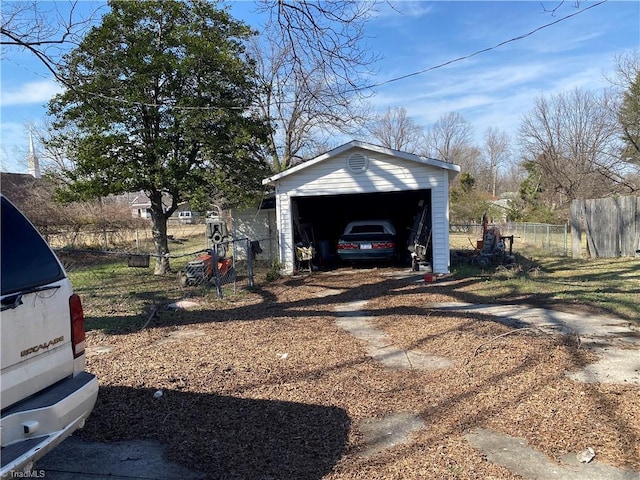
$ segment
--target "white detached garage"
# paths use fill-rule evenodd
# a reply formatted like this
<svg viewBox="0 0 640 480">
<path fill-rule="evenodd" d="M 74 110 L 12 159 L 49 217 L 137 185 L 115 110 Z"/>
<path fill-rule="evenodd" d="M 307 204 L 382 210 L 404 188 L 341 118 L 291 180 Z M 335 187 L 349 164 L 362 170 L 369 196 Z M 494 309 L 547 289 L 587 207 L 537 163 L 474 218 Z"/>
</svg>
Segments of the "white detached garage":
<svg viewBox="0 0 640 480">
<path fill-rule="evenodd" d="M 448 197 L 450 181 L 459 173 L 460 167 L 453 164 L 354 140 L 306 162 L 263 180 L 263 184 L 275 187 L 276 219 L 279 242 L 279 256 L 285 273 L 293 273 L 295 266 L 295 245 L 312 241 L 322 256 L 321 261 L 329 262 L 335 252 L 338 238 L 347 223 L 354 220 L 379 219 L 390 219 L 398 232 L 398 243 L 404 251 L 416 218 L 427 207 L 429 254 L 434 273 L 445 273 L 449 272 L 449 210 Z"/>
</svg>

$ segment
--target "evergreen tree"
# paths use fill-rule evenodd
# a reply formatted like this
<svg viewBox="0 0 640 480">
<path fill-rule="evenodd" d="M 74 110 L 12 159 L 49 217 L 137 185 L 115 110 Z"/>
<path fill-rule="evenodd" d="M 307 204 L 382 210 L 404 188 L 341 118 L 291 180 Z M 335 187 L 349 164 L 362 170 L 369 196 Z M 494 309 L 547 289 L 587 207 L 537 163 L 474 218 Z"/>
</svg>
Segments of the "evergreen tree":
<svg viewBox="0 0 640 480">
<path fill-rule="evenodd" d="M 622 102 L 618 116 L 619 122 L 622 128 L 622 139 L 624 143 L 623 157 L 626 161 L 640 166 L 640 71 L 636 71 L 635 78 L 623 95 Z"/>
<path fill-rule="evenodd" d="M 54 118 L 52 145 L 63 146 L 75 167 L 62 173 L 67 186 L 60 193 L 67 198 L 90 198 L 126 192 L 144 191 L 150 200 L 157 260 L 155 274 L 169 272 L 167 229 L 167 220 L 182 202 L 194 197 L 219 195 L 232 202 L 262 187 L 260 180 L 269 174 L 268 166 L 258 155 L 269 134 L 268 121 L 256 114 L 257 85 L 254 64 L 246 57 L 243 42 L 253 34 L 249 27 L 231 18 L 227 11 L 203 0 L 122 1 L 109 1 L 110 10 L 65 59 L 60 71 L 69 88 L 50 102 L 49 111 Z"/>
</svg>

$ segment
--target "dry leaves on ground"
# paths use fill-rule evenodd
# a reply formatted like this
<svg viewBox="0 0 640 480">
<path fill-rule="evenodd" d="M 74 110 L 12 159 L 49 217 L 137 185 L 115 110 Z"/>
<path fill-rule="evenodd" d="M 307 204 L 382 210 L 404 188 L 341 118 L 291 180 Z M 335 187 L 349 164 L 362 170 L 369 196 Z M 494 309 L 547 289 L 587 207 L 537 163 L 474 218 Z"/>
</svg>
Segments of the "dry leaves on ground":
<svg viewBox="0 0 640 480">
<path fill-rule="evenodd" d="M 383 270 L 344 270 L 283 279 L 233 300 L 211 301 L 195 312 L 160 311 L 158 319 L 141 332 L 119 335 L 89 332 L 89 346 L 110 345 L 110 352 L 89 356 L 88 368 L 100 377 L 101 390 L 96 407 L 82 435 L 107 442 L 133 438 L 154 438 L 166 443 L 171 460 L 206 473 L 211 479 L 309 479 L 518 478 L 505 469 L 491 463 L 465 441 L 464 434 L 479 425 L 522 438 L 557 462 L 562 455 L 594 446 L 599 461 L 640 471 L 640 393 L 635 386 L 584 384 L 567 379 L 564 374 L 594 360 L 593 354 L 558 336 L 529 331 L 500 336 L 513 329 L 481 315 L 441 314 L 429 307 L 431 303 L 457 300 L 456 284 L 426 284 L 411 278 L 395 278 Z M 436 371 L 388 370 L 368 357 L 363 343 L 335 325 L 335 306 L 364 299 L 366 315 L 400 348 L 415 349 L 454 360 L 454 367 Z M 407 443 L 368 459 L 357 455 L 364 447 L 357 423 L 366 419 L 394 412 L 418 413 L 427 425 Z M 157 399 L 152 395 L 161 388 L 164 394 Z"/>
</svg>

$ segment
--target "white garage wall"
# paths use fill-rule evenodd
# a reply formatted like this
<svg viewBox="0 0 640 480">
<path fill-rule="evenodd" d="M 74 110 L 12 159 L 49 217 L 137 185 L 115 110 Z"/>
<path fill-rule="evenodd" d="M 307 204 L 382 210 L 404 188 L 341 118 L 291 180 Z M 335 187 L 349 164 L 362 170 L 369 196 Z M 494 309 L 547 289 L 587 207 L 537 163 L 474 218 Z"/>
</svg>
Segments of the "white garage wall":
<svg viewBox="0 0 640 480">
<path fill-rule="evenodd" d="M 276 191 L 277 228 L 279 233 L 278 237 L 280 253 L 280 260 L 283 264 L 283 271 L 286 273 L 293 273 L 295 266 L 293 232 L 293 226 L 291 208 L 291 200 L 289 194 L 280 194 Z"/>
<path fill-rule="evenodd" d="M 449 204 L 448 200 L 449 180 L 449 175 L 447 171 L 441 170 L 439 174 L 441 178 L 437 186 L 432 189 L 432 207 L 431 211 L 432 217 L 433 269 L 434 273 L 448 273 L 450 268 L 449 229 Z"/>
<path fill-rule="evenodd" d="M 276 184 L 277 224 L 280 241 L 280 256 L 285 272 L 292 273 L 294 269 L 293 221 L 291 208 L 293 196 L 314 196 L 380 192 L 392 192 L 425 189 L 432 189 L 432 235 L 434 258 L 433 270 L 437 273 L 445 273 L 449 271 L 449 219 L 448 201 L 449 175 L 456 175 L 460 167 L 407 154 L 395 155 L 392 151 L 379 147 L 363 148 L 361 142 L 351 142 L 352 148 L 339 149 L 336 155 L 325 155 L 277 176 L 269 182 Z M 354 173 L 347 167 L 347 160 L 355 151 L 364 154 L 368 159 L 368 166 L 365 172 Z"/>
</svg>

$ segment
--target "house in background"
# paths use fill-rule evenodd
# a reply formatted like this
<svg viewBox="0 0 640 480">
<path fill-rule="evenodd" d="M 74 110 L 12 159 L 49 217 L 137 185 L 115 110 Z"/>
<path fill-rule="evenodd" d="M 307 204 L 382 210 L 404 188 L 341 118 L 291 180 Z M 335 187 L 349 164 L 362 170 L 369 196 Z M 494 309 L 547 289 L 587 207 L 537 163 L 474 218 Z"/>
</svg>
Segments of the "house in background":
<svg viewBox="0 0 640 480">
<path fill-rule="evenodd" d="M 295 266 L 295 247 L 300 242 L 311 241 L 328 257 L 335 254 L 337 240 L 347 223 L 354 220 L 390 219 L 398 232 L 398 243 L 403 248 L 408 245 L 410 231 L 422 209 L 427 207 L 430 232 L 429 239 L 430 262 L 435 273 L 447 273 L 449 269 L 449 184 L 460 171 L 460 166 L 453 164 L 354 140 L 322 155 L 263 180 L 263 184 L 275 189 L 276 224 L 278 239 L 279 259 L 287 273 L 293 273 Z"/>
<path fill-rule="evenodd" d="M 131 201 L 132 217 L 137 218 L 151 219 L 151 203 L 148 197 L 145 194 L 141 193 L 133 197 L 135 198 Z"/>
<path fill-rule="evenodd" d="M 493 221 L 498 222 L 506 222 L 508 218 L 511 207 L 512 202 L 518 198 L 518 192 L 504 192 L 498 197 L 500 198 L 495 199 L 490 202 L 494 208 L 494 216 Z"/>
<path fill-rule="evenodd" d="M 203 223 L 204 219 L 199 212 L 192 211 L 189 202 L 183 202 L 178 205 L 177 210 L 173 213 L 169 219 L 170 222 L 189 223 Z M 131 206 L 132 216 L 136 218 L 151 219 L 151 203 L 149 198 L 142 192 L 138 192 L 131 202 Z M 164 204 L 164 210 L 167 211 L 167 205 L 170 201 L 169 199 L 165 199 Z"/>
</svg>

